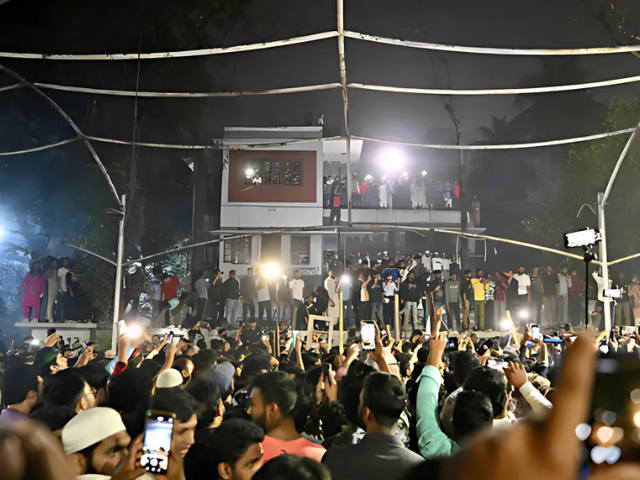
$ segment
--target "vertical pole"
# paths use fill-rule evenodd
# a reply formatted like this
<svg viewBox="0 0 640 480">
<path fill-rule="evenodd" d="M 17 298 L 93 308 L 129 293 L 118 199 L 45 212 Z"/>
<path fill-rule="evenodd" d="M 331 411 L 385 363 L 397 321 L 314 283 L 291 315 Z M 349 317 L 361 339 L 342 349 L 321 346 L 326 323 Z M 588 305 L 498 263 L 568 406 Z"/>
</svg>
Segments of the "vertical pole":
<svg viewBox="0 0 640 480">
<path fill-rule="evenodd" d="M 399 301 L 399 295 L 396 293 L 394 296 L 394 309 L 395 331 L 395 335 L 397 340 L 401 340 L 402 339 L 402 335 L 400 329 L 400 324 Z"/>
<path fill-rule="evenodd" d="M 343 100 L 343 112 L 345 129 L 347 144 L 347 189 L 348 225 L 352 226 L 352 200 L 351 179 L 351 164 L 350 160 L 351 149 L 350 134 L 348 120 L 348 99 L 345 52 L 344 31 L 344 0 L 337 0 L 337 22 L 338 40 L 339 60 L 340 72 Z"/>
<path fill-rule="evenodd" d="M 113 319 L 112 341 L 111 348 L 112 350 L 116 350 L 117 346 L 118 332 L 118 324 L 120 313 L 120 303 L 122 284 L 122 268 L 124 252 L 124 231 L 126 211 L 126 195 L 122 195 L 121 199 L 122 209 L 122 216 L 119 222 L 118 244 L 116 268 L 116 276 L 114 294 Z"/>
<path fill-rule="evenodd" d="M 273 349 L 275 353 L 275 358 L 279 359 L 280 355 L 280 336 L 279 323 L 276 319 L 276 328 L 274 338 L 275 336 L 275 348 Z"/>
<path fill-rule="evenodd" d="M 344 355 L 344 311 L 343 294 L 341 291 L 339 294 L 339 353 Z"/>
<path fill-rule="evenodd" d="M 598 226 L 601 237 L 601 241 L 599 246 L 600 258 L 602 263 L 601 267 L 602 271 L 603 284 L 605 289 L 609 288 L 609 274 L 607 248 L 606 225 L 605 221 L 604 202 L 605 202 L 603 193 L 598 193 Z M 605 308 L 604 309 L 605 331 L 609 332 L 611 329 L 611 299 L 607 297 L 604 297 Z"/>
<path fill-rule="evenodd" d="M 352 227 L 352 188 L 351 165 L 351 141 L 350 136 L 351 135 L 347 134 L 347 195 L 348 199 L 347 203 L 348 211 L 348 225 Z"/>
<path fill-rule="evenodd" d="M 589 266 L 589 262 L 585 261 L 585 316 L 585 328 L 588 327 L 589 323 L 589 315 L 588 300 L 589 302 L 588 293 L 588 286 Z"/>
</svg>

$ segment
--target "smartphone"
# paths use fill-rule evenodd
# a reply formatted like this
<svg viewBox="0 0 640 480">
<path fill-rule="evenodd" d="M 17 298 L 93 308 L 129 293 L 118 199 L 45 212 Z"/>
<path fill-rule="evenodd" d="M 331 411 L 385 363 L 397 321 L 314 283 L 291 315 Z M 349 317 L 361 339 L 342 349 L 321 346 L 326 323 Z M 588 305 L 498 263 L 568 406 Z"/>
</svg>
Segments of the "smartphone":
<svg viewBox="0 0 640 480">
<path fill-rule="evenodd" d="M 489 359 L 487 362 L 487 367 L 497 370 L 503 370 L 504 368 L 508 368 L 508 363 L 500 360 L 493 359 Z"/>
<path fill-rule="evenodd" d="M 624 336 L 630 336 L 634 335 L 636 331 L 636 327 L 632 326 L 622 326 L 621 329 L 621 335 Z"/>
<path fill-rule="evenodd" d="M 593 389 L 589 424 L 580 426 L 576 433 L 584 443 L 587 461 L 583 466 L 588 470 L 597 465 L 604 464 L 615 464 L 621 461 L 639 462 L 640 458 L 640 437 L 636 434 L 640 417 L 638 406 L 640 395 L 638 388 L 638 378 L 640 378 L 640 359 L 630 355 L 613 358 L 597 358 L 595 369 L 596 373 Z"/>
<path fill-rule="evenodd" d="M 541 338 L 539 325 L 535 324 L 532 324 L 531 327 L 532 338 L 535 340 Z"/>
<path fill-rule="evenodd" d="M 86 342 L 82 342 L 82 348 L 83 350 L 87 348 L 87 346 Z"/>
<path fill-rule="evenodd" d="M 148 472 L 161 475 L 167 474 L 175 414 L 160 411 L 148 410 L 146 416 L 146 421 L 144 434 L 143 453 L 141 460 L 141 465 L 144 470 Z"/>
<path fill-rule="evenodd" d="M 120 320 L 119 322 L 118 320 L 118 334 L 121 335 L 125 335 L 128 333 L 128 329 L 125 321 L 124 320 Z"/>
<path fill-rule="evenodd" d="M 446 351 L 457 351 L 459 346 L 459 342 L 458 338 L 454 337 L 448 337 L 447 342 Z"/>
<path fill-rule="evenodd" d="M 363 321 L 361 327 L 362 349 L 368 351 L 375 350 L 375 339 L 376 335 L 375 324 L 372 322 L 367 322 Z"/>
<path fill-rule="evenodd" d="M 168 345 L 172 344 L 174 340 L 174 332 L 172 331 L 168 333 L 167 343 Z"/>
<path fill-rule="evenodd" d="M 570 332 L 572 329 L 572 327 L 570 323 L 566 323 L 563 328 L 565 332 Z"/>
<path fill-rule="evenodd" d="M 323 374 L 325 379 L 329 378 L 329 373 L 331 369 L 331 364 L 327 363 L 322 363 L 322 368 Z"/>
<path fill-rule="evenodd" d="M 261 339 L 263 340 L 261 341 L 266 341 L 268 337 L 266 336 L 268 335 L 262 335 Z"/>
</svg>

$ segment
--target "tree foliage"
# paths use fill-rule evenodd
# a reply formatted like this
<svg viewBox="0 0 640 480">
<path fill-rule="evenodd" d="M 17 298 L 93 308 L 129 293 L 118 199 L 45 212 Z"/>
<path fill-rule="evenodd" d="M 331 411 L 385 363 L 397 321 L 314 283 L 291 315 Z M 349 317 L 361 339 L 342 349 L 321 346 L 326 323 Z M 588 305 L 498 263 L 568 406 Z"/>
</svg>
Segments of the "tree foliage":
<svg viewBox="0 0 640 480">
<path fill-rule="evenodd" d="M 628 136 L 612 136 L 601 140 L 575 145 L 570 150 L 567 161 L 560 167 L 561 173 L 543 168 L 538 168 L 542 186 L 540 190 L 531 193 L 531 198 L 545 208 L 545 212 L 523 221 L 526 231 L 533 240 L 547 246 L 562 247 L 564 233 L 589 226 L 596 227 L 597 219 L 586 206 L 578 218 L 577 214 L 583 204 L 587 204 L 596 210 L 597 192 L 604 192 L 617 161 L 628 140 Z M 606 206 L 607 235 L 609 258 L 613 259 L 636 252 L 638 248 L 637 239 L 640 233 L 640 191 L 637 187 L 640 183 L 640 145 L 634 143 L 621 167 Z M 603 130 L 612 131 L 636 126 L 640 117 L 640 99 L 636 97 L 626 97 L 611 103 Z"/>
</svg>

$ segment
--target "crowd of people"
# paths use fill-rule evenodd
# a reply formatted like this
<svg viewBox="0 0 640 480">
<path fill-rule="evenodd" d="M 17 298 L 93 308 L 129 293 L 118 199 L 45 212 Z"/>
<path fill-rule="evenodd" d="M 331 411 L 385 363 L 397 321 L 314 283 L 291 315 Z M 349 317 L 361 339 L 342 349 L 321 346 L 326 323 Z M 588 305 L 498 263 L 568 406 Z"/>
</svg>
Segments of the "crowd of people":
<svg viewBox="0 0 640 480">
<path fill-rule="evenodd" d="M 329 348 L 322 340 L 316 348 L 301 334 L 277 354 L 271 334 L 247 328 L 231 339 L 222 328 L 211 342 L 175 331 L 163 337 L 119 335 L 117 352 L 105 352 L 90 343 L 71 358 L 61 353 L 59 335 L 53 331 L 41 348 L 29 346 L 4 353 L 1 365 L 0 457 L 3 461 L 3 479 L 114 480 L 152 479 L 297 480 L 346 480 L 359 477 L 384 480 L 424 478 L 526 479 L 548 475 L 561 479 L 578 478 L 580 446 L 575 429 L 587 419 L 597 346 L 607 336 L 589 332 L 575 340 L 574 332 L 566 332 L 559 344 L 548 344 L 527 324 L 513 320 L 509 332 L 480 340 L 470 328 L 465 332 L 447 331 L 442 320 L 445 310 L 428 297 L 427 308 L 433 320 L 429 332 L 414 330 L 406 340 L 391 337 L 388 329 L 376 329 L 374 347 L 367 351 L 357 328 L 350 329 L 346 343 Z M 629 338 L 609 338 L 609 355 L 626 353 Z M 608 471 L 618 479 L 638 478 L 637 467 L 621 466 Z M 159 441 L 157 419 L 171 419 Z M 544 423 L 522 422 L 527 417 Z"/>
<path fill-rule="evenodd" d="M 384 330 L 387 325 L 397 336 L 429 325 L 428 298 L 432 298 L 436 308 L 443 307 L 445 325 L 457 331 L 464 330 L 473 322 L 473 328 L 482 331 L 501 331 L 508 310 L 521 320 L 547 328 L 557 329 L 568 324 L 575 326 L 590 324 L 601 330 L 604 326 L 604 302 L 602 280 L 597 271 L 593 275 L 598 287 L 597 302 L 585 321 L 587 282 L 573 269 L 549 265 L 543 270 L 536 266 L 527 271 L 523 265 L 514 270 L 489 272 L 480 269 L 466 270 L 460 275 L 456 264 L 444 258 L 436 258 L 428 254 L 419 254 L 395 260 L 371 260 L 364 255 L 345 269 L 328 264 L 325 280 L 307 286 L 298 269 L 294 270 L 291 277 L 284 275 L 272 278 L 260 269 L 249 268 L 241 279 L 232 269 L 225 280 L 221 271 L 204 271 L 195 282 L 191 293 L 184 292 L 179 295 L 178 286 L 183 285 L 178 278 L 160 272 L 152 285 L 157 287 L 157 305 L 152 311 L 167 312 L 166 319 L 152 322 L 154 326 L 179 325 L 189 328 L 199 321 L 210 327 L 232 329 L 255 322 L 263 326 L 275 326 L 276 322 L 296 329 L 304 329 L 308 315 L 322 315 L 330 317 L 336 326 L 342 303 L 345 328 L 359 327 L 363 320 L 376 320 Z M 630 326 L 640 323 L 640 282 L 635 274 L 627 281 L 623 271 L 609 285 L 620 295 L 611 302 L 613 325 Z M 395 332 L 396 316 L 402 332 Z"/>
</svg>

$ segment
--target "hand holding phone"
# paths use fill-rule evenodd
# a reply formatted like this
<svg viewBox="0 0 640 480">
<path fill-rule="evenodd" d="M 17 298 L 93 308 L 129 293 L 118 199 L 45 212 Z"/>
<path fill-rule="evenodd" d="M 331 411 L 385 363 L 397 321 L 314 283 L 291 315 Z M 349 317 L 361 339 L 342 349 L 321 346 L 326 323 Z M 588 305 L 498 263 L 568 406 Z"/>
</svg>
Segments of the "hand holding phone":
<svg viewBox="0 0 640 480">
<path fill-rule="evenodd" d="M 151 473 L 162 475 L 166 474 L 169 466 L 169 459 L 175 414 L 166 412 L 150 410 L 147 412 L 144 436 L 143 449 L 143 454 L 141 458 L 141 465 L 144 470 Z"/>
<path fill-rule="evenodd" d="M 362 349 L 366 351 L 371 351 L 375 350 L 375 344 L 376 332 L 374 323 L 370 321 L 363 321 L 361 327 Z"/>
</svg>

